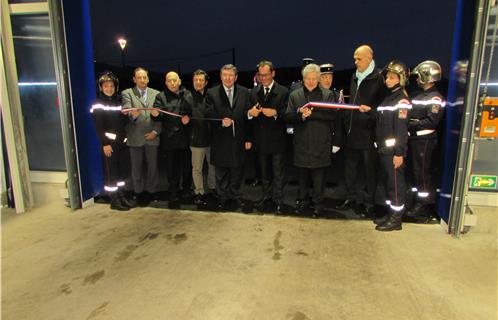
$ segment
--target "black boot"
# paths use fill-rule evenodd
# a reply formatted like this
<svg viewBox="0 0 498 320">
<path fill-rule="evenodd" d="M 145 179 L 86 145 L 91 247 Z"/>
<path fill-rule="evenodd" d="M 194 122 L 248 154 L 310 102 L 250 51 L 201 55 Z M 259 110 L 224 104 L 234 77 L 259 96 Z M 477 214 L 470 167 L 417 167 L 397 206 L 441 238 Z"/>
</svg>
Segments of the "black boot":
<svg viewBox="0 0 498 320">
<path fill-rule="evenodd" d="M 111 200 L 110 208 L 113 210 L 123 211 L 127 211 L 131 208 L 122 203 L 120 198 L 118 192 L 114 192 L 110 194 Z"/>
<path fill-rule="evenodd" d="M 420 202 L 416 202 L 410 209 L 406 211 L 405 216 L 405 217 L 414 218 L 418 217 L 420 215 L 421 211 L 424 206 L 425 205 Z"/>
<path fill-rule="evenodd" d="M 403 211 L 392 211 L 390 214 L 389 218 L 387 220 L 384 224 L 380 224 L 376 226 L 376 230 L 381 231 L 391 231 L 400 230 L 402 229 L 402 225 L 401 218 L 402 220 Z"/>
<path fill-rule="evenodd" d="M 377 207 L 377 208 L 373 214 L 374 219 L 373 220 L 374 224 L 378 225 L 385 224 L 390 217 L 390 210 L 388 210 L 388 208 L 384 206 L 377 206 L 377 205 L 373 207 Z"/>
<path fill-rule="evenodd" d="M 129 207 L 129 208 L 133 208 L 137 206 L 137 200 L 133 198 L 129 199 L 127 198 L 123 190 L 119 189 L 118 190 L 118 196 L 120 200 L 123 205 Z"/>
</svg>

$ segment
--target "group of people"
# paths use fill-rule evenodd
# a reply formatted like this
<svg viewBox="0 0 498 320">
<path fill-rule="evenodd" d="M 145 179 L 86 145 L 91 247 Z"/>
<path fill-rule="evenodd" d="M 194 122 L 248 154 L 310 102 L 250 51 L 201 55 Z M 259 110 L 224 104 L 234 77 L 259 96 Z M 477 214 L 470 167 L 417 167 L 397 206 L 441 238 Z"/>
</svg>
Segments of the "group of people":
<svg viewBox="0 0 498 320">
<path fill-rule="evenodd" d="M 91 109 L 102 146 L 106 176 L 105 187 L 111 198 L 111 209 L 128 210 L 145 194 L 156 194 L 159 180 L 158 161 L 164 161 L 167 173 L 170 208 L 179 204 L 182 192 L 191 192 L 192 181 L 195 203 L 201 203 L 207 193 L 215 194 L 220 209 L 227 208 L 228 201 L 244 207 L 245 201 L 241 189 L 244 152 L 253 150 L 260 168 L 263 193 L 262 202 L 273 201 L 276 213 L 281 212 L 284 201 L 284 188 L 287 135 L 292 134 L 292 163 L 298 170 L 299 187 L 295 211 L 301 213 L 311 209 L 316 216 L 323 212 L 326 168 L 331 165 L 332 154 L 342 149 L 345 159 L 344 175 L 346 198 L 334 209 L 341 210 L 354 209 L 358 214 L 377 213 L 376 229 L 382 231 L 400 230 L 402 215 L 430 215 L 435 198 L 435 188 L 431 178 L 432 152 L 436 144 L 436 130 L 446 104 L 434 84 L 441 79 L 441 68 L 435 61 L 425 61 L 412 70 L 422 91 L 410 99 L 405 89 L 410 71 L 401 61 L 392 61 L 382 70 L 376 67 L 371 47 L 363 44 L 354 51 L 356 70 L 352 76 L 349 101 L 346 105 L 341 94 L 332 89 L 333 64 L 318 65 L 311 59 L 303 59 L 302 79 L 288 88 L 275 81 L 275 68 L 272 62 L 263 59 L 257 66 L 257 86 L 249 89 L 237 84 L 237 68 L 229 63 L 220 69 L 220 84 L 208 89 L 209 77 L 204 70 L 193 72 L 193 91 L 185 89 L 177 72 L 168 72 L 165 76 L 165 89 L 161 92 L 148 87 L 148 72 L 143 68 L 135 68 L 133 80 L 136 85 L 118 94 L 118 79 L 108 71 L 98 78 L 99 91 L 97 100 Z M 129 174 L 123 158 L 131 161 L 131 180 L 135 197 L 127 197 L 123 191 Z M 415 195 L 414 205 L 407 211 L 405 207 L 407 189 Z M 410 166 L 405 177 L 406 161 Z M 207 188 L 203 172 L 207 171 Z"/>
</svg>

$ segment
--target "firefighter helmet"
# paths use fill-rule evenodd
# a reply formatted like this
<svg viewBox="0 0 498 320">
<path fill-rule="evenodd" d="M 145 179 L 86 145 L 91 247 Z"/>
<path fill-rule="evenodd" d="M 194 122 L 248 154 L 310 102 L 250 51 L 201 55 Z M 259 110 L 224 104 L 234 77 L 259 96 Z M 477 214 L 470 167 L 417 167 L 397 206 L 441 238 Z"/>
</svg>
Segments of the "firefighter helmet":
<svg viewBox="0 0 498 320">
<path fill-rule="evenodd" d="M 115 87 L 115 91 L 118 92 L 119 85 L 119 81 L 117 77 L 110 71 L 104 71 L 99 77 L 97 83 L 98 81 L 98 85 L 100 89 L 101 88 L 103 83 L 108 81 L 112 81 L 114 83 Z"/>
<path fill-rule="evenodd" d="M 398 60 L 394 60 L 389 63 L 385 69 L 385 72 L 392 72 L 398 75 L 400 80 L 400 87 L 404 87 L 408 84 L 409 70 L 404 63 Z"/>
<path fill-rule="evenodd" d="M 413 69 L 413 73 L 417 75 L 417 82 L 420 84 L 424 84 L 436 82 L 441 80 L 442 72 L 440 65 L 434 61 L 429 60 L 422 62 Z"/>
</svg>

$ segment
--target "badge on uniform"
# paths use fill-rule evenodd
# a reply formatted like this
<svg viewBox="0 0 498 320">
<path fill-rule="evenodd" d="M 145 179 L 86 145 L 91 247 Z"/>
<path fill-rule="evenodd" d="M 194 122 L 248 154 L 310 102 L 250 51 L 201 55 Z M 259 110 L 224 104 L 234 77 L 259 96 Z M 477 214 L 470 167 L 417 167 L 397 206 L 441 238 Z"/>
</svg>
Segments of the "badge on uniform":
<svg viewBox="0 0 498 320">
<path fill-rule="evenodd" d="M 440 107 L 438 104 L 433 104 L 435 105 L 432 105 L 431 111 L 432 113 L 436 113 L 436 115 L 439 111 Z"/>
<path fill-rule="evenodd" d="M 408 110 L 409 109 L 403 108 L 399 109 L 399 111 L 398 118 L 401 119 L 405 119 L 407 118 Z"/>
</svg>

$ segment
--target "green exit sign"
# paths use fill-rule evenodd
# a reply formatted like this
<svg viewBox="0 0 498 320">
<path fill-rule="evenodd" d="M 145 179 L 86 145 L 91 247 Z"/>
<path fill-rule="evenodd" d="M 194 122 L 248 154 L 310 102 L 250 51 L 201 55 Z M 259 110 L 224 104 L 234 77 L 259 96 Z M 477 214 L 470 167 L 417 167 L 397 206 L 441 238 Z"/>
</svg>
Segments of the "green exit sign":
<svg viewBox="0 0 498 320">
<path fill-rule="evenodd" d="M 497 183 L 497 176 L 477 175 L 472 175 L 471 178 L 470 187 L 473 188 L 481 188 L 492 189 L 496 189 Z"/>
</svg>

